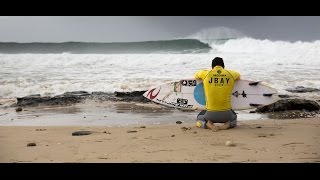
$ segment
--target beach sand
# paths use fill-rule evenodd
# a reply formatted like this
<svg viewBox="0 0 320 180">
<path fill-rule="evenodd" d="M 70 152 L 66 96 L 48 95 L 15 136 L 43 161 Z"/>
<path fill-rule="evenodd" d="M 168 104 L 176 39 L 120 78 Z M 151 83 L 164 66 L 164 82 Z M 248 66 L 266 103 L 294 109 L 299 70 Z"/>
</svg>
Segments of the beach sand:
<svg viewBox="0 0 320 180">
<path fill-rule="evenodd" d="M 282 120 L 276 120 L 270 119 L 266 120 L 240 121 L 236 128 L 222 131 L 214 132 L 196 127 L 194 123 L 188 123 L 164 125 L 134 125 L 118 127 L 92 126 L 93 127 L 79 126 L 43 126 L 39 127 L 29 126 L 0 126 L 0 162 L 92 162 L 96 163 L 123 162 L 187 162 L 208 162 L 212 163 L 221 162 L 270 162 L 274 163 L 283 162 L 320 162 L 320 117 L 314 118 Z M 82 130 L 94 132 L 90 135 L 78 136 L 72 136 L 73 132 Z M 234 146 L 226 146 L 226 141 L 231 141 Z M 27 146 L 28 143 L 35 143 L 37 146 Z"/>
</svg>

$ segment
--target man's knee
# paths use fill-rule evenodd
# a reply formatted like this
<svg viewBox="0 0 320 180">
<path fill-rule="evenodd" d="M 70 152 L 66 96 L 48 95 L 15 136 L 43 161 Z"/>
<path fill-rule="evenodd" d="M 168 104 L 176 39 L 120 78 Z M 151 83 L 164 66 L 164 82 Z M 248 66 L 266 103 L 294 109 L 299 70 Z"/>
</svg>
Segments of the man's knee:
<svg viewBox="0 0 320 180">
<path fill-rule="evenodd" d="M 201 119 L 205 116 L 206 110 L 202 110 L 202 112 L 201 110 L 197 116 L 197 119 Z"/>
<path fill-rule="evenodd" d="M 205 115 L 206 111 L 204 110 L 205 111 L 201 111 L 197 116 L 197 120 L 203 121 L 207 121 L 205 119 Z"/>
</svg>

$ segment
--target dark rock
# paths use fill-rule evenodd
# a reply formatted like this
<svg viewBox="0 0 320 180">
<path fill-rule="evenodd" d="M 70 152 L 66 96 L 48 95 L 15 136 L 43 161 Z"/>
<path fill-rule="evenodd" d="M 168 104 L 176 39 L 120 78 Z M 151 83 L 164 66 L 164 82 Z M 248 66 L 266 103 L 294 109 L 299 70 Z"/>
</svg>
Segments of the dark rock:
<svg viewBox="0 0 320 180">
<path fill-rule="evenodd" d="M 146 91 L 141 91 L 123 92 L 119 92 L 117 91 L 113 93 L 97 92 L 92 92 L 91 96 L 87 96 L 87 98 L 90 98 L 94 100 L 105 101 L 118 101 L 133 102 L 131 101 L 138 102 L 146 103 L 151 101 L 144 97 L 143 98 L 143 93 Z"/>
<path fill-rule="evenodd" d="M 257 126 L 256 128 L 263 128 L 261 126 Z"/>
<path fill-rule="evenodd" d="M 38 94 L 32 94 L 34 95 L 25 96 L 28 97 L 40 97 L 42 95 Z"/>
<path fill-rule="evenodd" d="M 180 121 L 176 121 L 176 124 L 182 124 L 182 122 Z"/>
<path fill-rule="evenodd" d="M 286 91 L 296 93 L 300 93 L 311 92 L 320 91 L 320 89 L 314 88 L 310 88 L 302 86 L 298 86 L 294 88 L 285 89 Z"/>
<path fill-rule="evenodd" d="M 85 91 L 72 91 L 70 92 L 66 92 L 63 94 L 61 95 L 64 96 L 78 96 L 76 97 L 81 96 L 87 96 L 91 94 Z"/>
<path fill-rule="evenodd" d="M 28 143 L 27 146 L 36 146 L 36 143 Z"/>
<path fill-rule="evenodd" d="M 191 127 L 187 127 L 189 128 L 185 127 L 180 128 L 184 131 L 191 130 Z"/>
<path fill-rule="evenodd" d="M 175 135 L 171 135 L 171 137 L 175 137 Z"/>
<path fill-rule="evenodd" d="M 93 133 L 90 131 L 75 131 L 77 132 L 73 132 L 72 135 L 72 136 L 76 136 L 89 135 Z"/>
<path fill-rule="evenodd" d="M 65 92 L 64 94 L 51 97 L 52 96 L 43 96 L 43 97 L 38 94 L 22 97 L 17 98 L 17 103 L 12 105 L 13 107 L 22 106 L 42 106 L 40 105 L 47 106 L 57 105 L 61 106 L 66 105 L 71 105 L 77 103 L 79 103 L 86 99 L 89 99 L 103 101 L 124 101 L 128 102 L 132 101 L 146 103 L 151 101 L 146 98 L 142 96 L 145 91 L 122 92 L 109 93 L 103 92 L 94 92 L 91 94 L 85 91 L 73 91 L 71 92 Z"/>
<path fill-rule="evenodd" d="M 140 126 L 140 128 L 146 128 L 146 126 Z"/>
<path fill-rule="evenodd" d="M 17 111 L 15 112 L 21 112 L 22 110 L 22 108 L 21 107 L 17 107 L 15 110 Z"/>
<path fill-rule="evenodd" d="M 265 112 L 284 111 L 293 110 L 301 110 L 314 111 L 318 111 L 320 108 L 319 104 L 316 102 L 311 100 L 299 99 L 282 99 L 278 101 L 269 105 L 261 106 L 263 107 L 258 107 L 256 110 L 256 112 L 264 113 Z"/>
<path fill-rule="evenodd" d="M 249 111 L 249 113 L 256 113 L 256 111 Z"/>
<path fill-rule="evenodd" d="M 141 96 L 147 91 L 140 91 L 126 92 L 117 92 L 116 90 L 115 95 L 117 97 L 132 97 Z"/>
<path fill-rule="evenodd" d="M 150 100 L 149 100 L 142 95 L 147 91 L 140 91 L 124 92 L 117 92 L 117 90 L 114 94 L 117 99 L 121 101 L 131 101 L 146 102 L 150 102 Z"/>
<path fill-rule="evenodd" d="M 68 105 L 78 103 L 82 101 L 84 99 L 80 96 L 66 96 L 61 95 L 52 97 L 44 96 L 46 97 L 36 96 L 28 96 L 20 98 L 17 98 L 17 102 L 16 106 L 30 106 L 49 105 Z"/>
<path fill-rule="evenodd" d="M 303 118 L 307 118 L 316 117 L 320 112 L 318 111 L 310 111 L 312 112 L 297 110 L 290 110 L 288 111 L 281 111 L 270 113 L 267 116 L 268 118 L 273 119 L 290 119 Z"/>
<path fill-rule="evenodd" d="M 98 91 L 94 92 L 92 92 L 92 95 L 101 96 L 109 96 L 113 93 L 109 93 Z"/>
<path fill-rule="evenodd" d="M 297 97 L 297 96 L 283 95 L 278 95 L 279 98 L 284 98 Z"/>
</svg>

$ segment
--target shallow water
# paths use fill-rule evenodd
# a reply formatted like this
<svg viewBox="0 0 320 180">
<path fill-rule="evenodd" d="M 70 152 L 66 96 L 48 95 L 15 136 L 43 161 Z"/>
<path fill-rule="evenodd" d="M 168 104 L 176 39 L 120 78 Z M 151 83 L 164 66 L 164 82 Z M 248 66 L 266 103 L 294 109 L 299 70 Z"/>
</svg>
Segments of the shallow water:
<svg viewBox="0 0 320 180">
<path fill-rule="evenodd" d="M 14 107 L 0 108 L 0 126 L 77 126 L 122 126 L 138 124 L 175 124 L 177 120 L 186 123 L 190 123 L 195 122 L 195 119 L 198 113 L 197 111 L 181 111 L 176 109 L 163 107 L 154 103 L 141 104 L 139 103 L 112 102 L 108 101 L 102 102 L 87 101 L 84 103 L 79 103 L 71 106 L 43 107 L 26 107 L 20 112 L 16 112 Z M 238 121 L 262 119 L 266 119 L 266 115 L 248 113 L 250 111 L 237 111 L 238 115 Z"/>
</svg>

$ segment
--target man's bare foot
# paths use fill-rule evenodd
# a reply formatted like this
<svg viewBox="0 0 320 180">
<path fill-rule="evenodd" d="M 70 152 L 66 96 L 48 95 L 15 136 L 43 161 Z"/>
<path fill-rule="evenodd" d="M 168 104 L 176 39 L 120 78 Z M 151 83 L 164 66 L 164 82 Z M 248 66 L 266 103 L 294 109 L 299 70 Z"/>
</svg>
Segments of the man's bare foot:
<svg viewBox="0 0 320 180">
<path fill-rule="evenodd" d="M 206 124 L 208 128 L 215 132 L 219 131 L 221 129 L 219 127 L 214 125 L 213 122 L 209 121 L 207 121 L 207 124 Z"/>
<path fill-rule="evenodd" d="M 225 130 L 230 128 L 230 121 L 227 121 L 227 122 L 223 124 L 223 125 L 219 127 L 221 131 L 222 130 Z"/>
<path fill-rule="evenodd" d="M 213 126 L 212 129 L 213 132 L 216 132 L 220 130 L 220 127 L 218 126 Z"/>
</svg>

